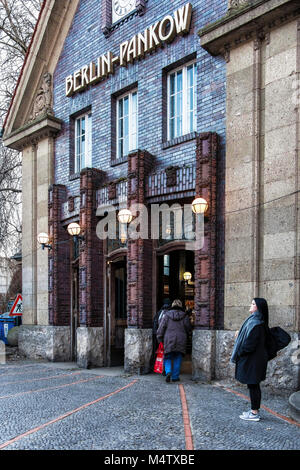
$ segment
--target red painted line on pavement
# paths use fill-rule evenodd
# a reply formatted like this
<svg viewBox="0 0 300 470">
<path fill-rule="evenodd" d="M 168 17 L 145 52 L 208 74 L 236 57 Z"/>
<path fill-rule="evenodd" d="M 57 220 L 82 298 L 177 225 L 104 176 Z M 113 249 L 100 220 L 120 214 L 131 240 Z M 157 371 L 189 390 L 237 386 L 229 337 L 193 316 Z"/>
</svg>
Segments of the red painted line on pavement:
<svg viewBox="0 0 300 470">
<path fill-rule="evenodd" d="M 0 367 L 0 371 L 4 371 L 18 368 L 22 367 L 20 368 L 33 367 L 38 365 L 36 364 L 28 364 L 26 365 L 20 365 L 22 366 L 15 365 L 11 365 L 9 366 L 5 365 L 4 367 Z"/>
<path fill-rule="evenodd" d="M 45 391 L 62 388 L 74 385 L 81 383 L 83 383 L 99 379 L 99 378 L 103 378 L 105 376 L 98 376 L 93 378 L 77 381 L 72 383 L 64 384 L 56 386 L 40 389 L 23 392 L 8 395 L 4 396 L 0 396 L 0 399 L 12 398 L 13 397 L 29 394 L 38 392 Z"/>
<path fill-rule="evenodd" d="M 0 374 L 0 377 L 4 377 L 4 376 L 6 377 L 11 376 L 22 375 L 27 374 L 27 371 L 25 371 L 21 372 L 12 373 L 4 374 L 6 373 Z M 47 371 L 49 371 L 49 368 L 44 368 L 42 369 L 41 369 L 37 371 L 34 372 L 36 373 L 41 373 Z"/>
<path fill-rule="evenodd" d="M 57 375 L 53 376 L 49 376 L 40 378 L 35 378 L 22 381 L 17 381 L 2 383 L 0 383 L 1 386 L 6 385 L 16 384 L 20 384 L 38 381 L 41 381 L 49 379 L 53 379 L 58 378 L 65 377 L 82 374 L 83 372 L 84 371 L 80 371 L 78 372 L 77 372 L 66 374 Z"/>
<path fill-rule="evenodd" d="M 193 439 L 191 428 L 189 415 L 186 397 L 184 386 L 180 383 L 179 388 L 182 407 L 182 410 L 184 427 L 186 450 L 194 450 Z"/>
<path fill-rule="evenodd" d="M 261 405 L 261 409 L 262 408 L 271 414 L 289 423 L 297 426 L 300 427 L 300 423 L 297 422 L 292 419 L 274 411 L 264 405 Z M 217 386 L 244 399 L 248 401 L 250 401 L 250 398 L 242 393 L 236 391 L 230 388 L 217 384 L 214 385 Z"/>
<path fill-rule="evenodd" d="M 95 400 L 91 402 L 85 404 L 58 417 L 54 419 L 32 429 L 8 441 L 7 441 L 0 445 L 0 450 L 14 443 L 27 436 L 39 431 L 39 430 L 43 429 L 48 426 L 64 419 L 90 406 L 97 403 L 118 393 L 125 389 L 126 389 L 134 385 L 138 380 L 136 379 L 125 386 L 117 390 Z"/>
</svg>

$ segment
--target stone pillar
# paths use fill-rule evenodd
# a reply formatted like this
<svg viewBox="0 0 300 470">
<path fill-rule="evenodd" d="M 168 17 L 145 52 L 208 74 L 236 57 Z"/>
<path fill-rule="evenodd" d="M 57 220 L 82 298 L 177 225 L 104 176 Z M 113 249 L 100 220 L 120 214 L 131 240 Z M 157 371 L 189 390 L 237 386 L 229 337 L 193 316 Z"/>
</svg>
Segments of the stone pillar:
<svg viewBox="0 0 300 470">
<path fill-rule="evenodd" d="M 47 232 L 49 227 L 48 222 L 48 190 L 53 181 L 53 166 L 54 156 L 53 146 L 54 144 L 52 136 L 38 142 L 36 146 L 36 229 L 36 233 Z M 38 325 L 49 325 L 48 304 L 48 250 L 43 250 L 38 246 L 36 257 L 36 267 L 37 271 L 36 280 L 36 303 L 37 311 L 36 316 Z"/>
<path fill-rule="evenodd" d="M 84 238 L 80 243 L 79 284 L 80 322 L 80 327 L 77 333 L 77 350 L 78 364 L 82 367 L 87 367 L 90 365 L 103 365 L 103 349 L 104 345 L 103 332 L 104 298 L 104 264 L 103 241 L 98 238 L 96 232 L 96 228 L 98 221 L 96 214 L 96 190 L 100 187 L 103 182 L 103 171 L 89 168 L 82 170 L 80 177 L 80 195 L 81 199 L 80 212 L 80 218 L 81 234 Z"/>
<path fill-rule="evenodd" d="M 152 342 L 145 341 L 145 337 L 152 335 L 152 282 L 148 281 L 152 279 L 152 239 L 140 239 L 134 240 L 129 238 L 128 243 L 127 268 L 128 328 L 125 333 L 125 370 L 134 370 L 146 372 L 150 371 L 150 362 L 152 347 Z M 153 157 L 147 152 L 138 151 L 128 156 L 128 208 L 132 207 L 136 204 L 145 204 L 144 186 L 145 178 L 148 173 L 153 163 Z M 133 355 L 131 348 L 135 351 Z"/>
<path fill-rule="evenodd" d="M 66 234 L 60 225 L 60 216 L 61 204 L 65 197 L 64 191 L 60 188 L 54 189 L 53 201 L 48 206 L 48 189 L 53 180 L 53 138 L 51 134 L 45 138 L 33 139 L 34 144 L 23 150 L 23 240 L 22 245 L 23 261 L 23 296 L 24 308 L 23 323 L 20 329 L 19 347 L 20 351 L 29 357 L 42 357 L 51 360 L 69 360 L 69 320 L 70 316 L 69 301 L 70 294 L 68 244 L 60 244 Z M 52 249 L 49 253 L 47 249 L 43 250 L 37 241 L 37 235 L 41 232 L 49 233 Z M 51 273 L 48 286 L 48 271 L 50 267 Z"/>
<path fill-rule="evenodd" d="M 152 353 L 152 329 L 145 329 L 131 328 L 125 330 L 125 359 L 124 368 L 126 372 L 131 372 L 141 374 L 146 374 L 150 372 L 150 364 Z"/>
<path fill-rule="evenodd" d="M 30 145 L 23 150 L 22 161 L 22 250 L 22 284 L 23 310 L 22 323 L 28 325 L 33 325 L 37 323 L 36 312 L 36 264 L 37 242 L 36 217 L 35 209 L 36 187 L 36 182 L 35 178 L 36 172 L 36 146 Z"/>
<path fill-rule="evenodd" d="M 104 338 L 103 336 L 104 332 L 102 327 L 84 327 L 86 326 L 77 328 L 76 334 L 77 336 L 76 344 L 77 342 L 77 362 L 78 366 L 84 368 L 88 368 L 91 366 L 98 367 L 102 367 L 104 364 Z"/>
<path fill-rule="evenodd" d="M 44 114 L 37 119 L 30 121 L 10 134 L 3 136 L 4 145 L 23 152 L 22 165 L 22 193 L 23 197 L 22 204 L 23 215 L 22 228 L 22 270 L 23 286 L 22 290 L 23 298 L 23 323 L 20 330 L 19 348 L 31 358 L 39 341 L 35 336 L 41 338 L 41 344 L 47 340 L 45 331 L 49 328 L 48 303 L 48 255 L 47 250 L 43 251 L 37 240 L 37 235 L 41 232 L 48 232 L 48 189 L 53 180 L 53 169 L 54 155 L 53 144 L 55 136 L 60 132 L 62 124 L 60 120 L 49 114 Z M 57 342 L 49 340 L 55 349 Z M 24 119 L 23 113 L 17 113 Z M 50 357 L 56 357 L 55 351 Z M 46 350 L 43 357 L 48 357 Z M 26 338 L 23 342 L 22 337 Z"/>
</svg>

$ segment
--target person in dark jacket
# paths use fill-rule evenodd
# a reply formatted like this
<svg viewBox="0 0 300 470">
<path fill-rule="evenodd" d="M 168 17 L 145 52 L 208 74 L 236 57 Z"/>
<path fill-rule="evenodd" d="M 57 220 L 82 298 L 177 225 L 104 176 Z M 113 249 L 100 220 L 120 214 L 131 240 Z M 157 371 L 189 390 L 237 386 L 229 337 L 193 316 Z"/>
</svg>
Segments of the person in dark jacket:
<svg viewBox="0 0 300 470">
<path fill-rule="evenodd" d="M 251 403 L 251 410 L 240 415 L 240 419 L 252 421 L 260 421 L 260 416 L 259 412 L 261 401 L 261 397 L 260 382 L 265 380 L 268 360 L 267 344 L 268 324 L 268 305 L 266 300 L 262 298 L 253 298 L 250 309 L 251 314 L 243 324 L 238 334 L 230 360 L 236 364 L 235 373 L 235 378 L 240 382 L 247 385 L 249 390 Z"/>
<path fill-rule="evenodd" d="M 166 376 L 166 382 L 170 382 L 171 378 L 173 382 L 179 381 L 180 370 L 181 366 L 182 358 L 186 351 L 186 347 L 188 335 L 191 329 L 191 324 L 188 315 L 183 310 L 181 301 L 177 299 L 173 302 L 169 311 L 166 311 L 162 319 L 157 332 L 157 336 L 158 342 L 163 342 L 164 346 L 164 361 Z M 173 362 L 173 368 L 172 365 L 172 360 Z"/>
</svg>

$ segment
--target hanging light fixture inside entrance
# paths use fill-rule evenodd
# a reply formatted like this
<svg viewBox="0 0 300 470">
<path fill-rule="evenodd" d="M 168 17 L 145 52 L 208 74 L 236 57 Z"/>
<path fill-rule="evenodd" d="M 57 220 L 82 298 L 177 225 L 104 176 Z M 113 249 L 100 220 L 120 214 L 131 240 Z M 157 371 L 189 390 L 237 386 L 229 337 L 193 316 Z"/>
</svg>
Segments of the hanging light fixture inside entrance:
<svg viewBox="0 0 300 470">
<path fill-rule="evenodd" d="M 186 282 L 190 281 L 192 278 L 192 274 L 189 272 L 184 272 L 183 277 Z"/>
<path fill-rule="evenodd" d="M 203 214 L 207 211 L 208 205 L 207 201 L 203 198 L 196 198 L 192 203 L 192 209 L 195 214 Z"/>
</svg>

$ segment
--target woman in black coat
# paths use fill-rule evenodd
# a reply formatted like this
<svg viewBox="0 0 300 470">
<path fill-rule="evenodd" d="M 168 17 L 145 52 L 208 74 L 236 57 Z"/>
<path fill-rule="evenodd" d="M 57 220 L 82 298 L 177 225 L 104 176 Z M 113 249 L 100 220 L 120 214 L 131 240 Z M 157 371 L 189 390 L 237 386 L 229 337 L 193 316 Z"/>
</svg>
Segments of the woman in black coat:
<svg viewBox="0 0 300 470">
<path fill-rule="evenodd" d="M 268 360 L 267 346 L 268 318 L 268 305 L 265 299 L 261 298 L 254 298 L 250 307 L 251 315 L 246 319 L 239 332 L 234 347 L 231 359 L 236 365 L 235 373 L 235 377 L 240 383 L 247 384 L 250 394 L 251 406 L 251 410 L 242 414 L 240 418 L 244 420 L 256 421 L 260 420 L 259 410 L 261 401 L 261 397 L 260 382 L 265 380 Z"/>
</svg>

